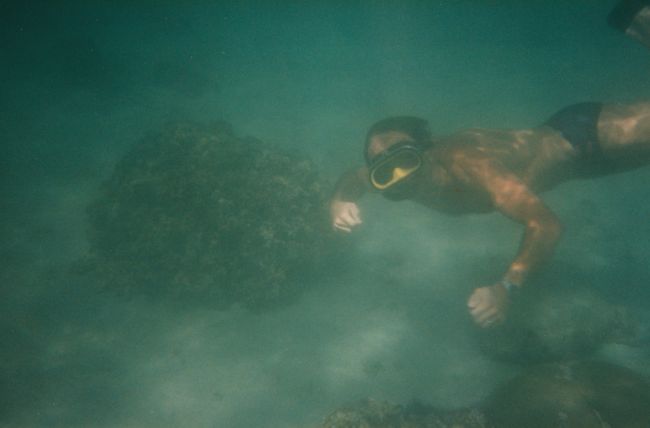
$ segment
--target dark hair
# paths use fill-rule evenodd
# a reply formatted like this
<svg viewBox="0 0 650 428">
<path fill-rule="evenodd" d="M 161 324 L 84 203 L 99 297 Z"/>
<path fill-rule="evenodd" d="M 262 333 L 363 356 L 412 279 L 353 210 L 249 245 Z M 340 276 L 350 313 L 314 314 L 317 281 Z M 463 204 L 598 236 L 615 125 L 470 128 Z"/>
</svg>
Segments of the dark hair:
<svg viewBox="0 0 650 428">
<path fill-rule="evenodd" d="M 370 163 L 369 150 L 370 140 L 375 135 L 391 131 L 396 131 L 405 133 L 415 140 L 416 143 L 423 145 L 430 145 L 431 141 L 431 134 L 426 120 L 417 117 L 409 116 L 395 116 L 383 119 L 377 122 L 370 127 L 365 138 L 364 149 L 364 156 L 368 164 Z"/>
</svg>

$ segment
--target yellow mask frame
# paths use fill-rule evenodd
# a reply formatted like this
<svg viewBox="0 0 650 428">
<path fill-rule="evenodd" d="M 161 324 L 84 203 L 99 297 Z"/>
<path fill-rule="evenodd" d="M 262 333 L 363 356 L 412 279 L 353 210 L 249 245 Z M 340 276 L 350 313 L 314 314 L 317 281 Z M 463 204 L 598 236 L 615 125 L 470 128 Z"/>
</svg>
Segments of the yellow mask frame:
<svg viewBox="0 0 650 428">
<path fill-rule="evenodd" d="M 394 145 L 381 154 L 377 159 L 373 161 L 369 168 L 370 182 L 375 189 L 382 191 L 409 177 L 421 167 L 423 162 L 421 150 L 407 142 Z"/>
</svg>

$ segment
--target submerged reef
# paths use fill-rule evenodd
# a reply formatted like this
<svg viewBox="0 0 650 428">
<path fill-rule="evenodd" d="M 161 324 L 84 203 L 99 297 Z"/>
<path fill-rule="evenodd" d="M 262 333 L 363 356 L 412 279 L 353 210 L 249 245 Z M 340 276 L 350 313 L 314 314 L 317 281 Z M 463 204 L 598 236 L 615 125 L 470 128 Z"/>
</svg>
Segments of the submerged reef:
<svg viewBox="0 0 650 428">
<path fill-rule="evenodd" d="M 320 427 L 325 428 L 516 428 L 581 427 L 620 427 L 633 428 L 650 426 L 650 384 L 647 378 L 628 369 L 602 362 L 592 361 L 573 361 L 573 362 L 533 365 L 496 389 L 486 401 L 471 409 L 444 410 L 422 405 L 403 406 L 375 400 L 365 400 L 342 408 L 329 415 Z"/>
<path fill-rule="evenodd" d="M 485 428 L 489 427 L 482 412 L 477 409 L 465 409 L 449 411 L 445 410 L 438 410 L 432 407 L 416 403 L 405 406 L 398 405 L 387 402 L 370 399 L 366 399 L 337 410 L 328 416 L 321 427 L 326 428 L 464 428 Z"/>
<path fill-rule="evenodd" d="M 629 427 L 650 427 L 650 384 L 646 378 L 630 370 L 603 362 L 587 361 L 577 362 L 545 364 L 533 366 L 498 389 L 492 396 L 486 406 L 486 413 L 490 421 L 497 427 Z"/>
<path fill-rule="evenodd" d="M 223 307 L 236 303 L 252 308 L 262 308 L 296 296 L 320 266 L 333 247 L 326 217 L 326 183 L 321 179 L 313 162 L 301 155 L 284 151 L 256 139 L 237 137 L 228 124 L 218 123 L 212 126 L 183 123 L 170 126 L 141 140 L 118 162 L 112 176 L 103 184 L 97 197 L 88 207 L 90 248 L 88 257 L 79 265 L 80 270 L 92 273 L 106 288 L 128 292 L 206 299 Z"/>
</svg>

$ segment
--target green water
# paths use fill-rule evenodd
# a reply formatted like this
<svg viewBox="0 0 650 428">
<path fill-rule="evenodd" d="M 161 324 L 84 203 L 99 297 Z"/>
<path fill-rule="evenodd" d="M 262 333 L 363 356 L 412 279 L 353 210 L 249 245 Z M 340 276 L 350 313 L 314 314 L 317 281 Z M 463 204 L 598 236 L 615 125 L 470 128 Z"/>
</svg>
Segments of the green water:
<svg viewBox="0 0 650 428">
<path fill-rule="evenodd" d="M 447 408 L 477 405 L 521 367 L 492 360 L 477 347 L 474 329 L 465 311 L 465 298 L 472 289 L 498 279 L 516 250 L 521 229 L 498 215 L 448 218 L 409 203 L 391 204 L 372 196 L 363 200 L 364 226 L 352 236 L 346 267 L 332 266 L 332 275 L 318 275 L 301 299 L 288 307 L 259 314 L 236 308 L 227 311 L 176 305 L 147 296 L 129 298 L 96 292 L 79 284 L 60 284 L 54 288 L 35 279 L 51 268 L 79 258 L 87 248 L 85 207 L 127 148 L 147 133 L 175 120 L 230 121 L 237 133 L 308 154 L 331 182 L 345 169 L 362 162 L 362 139 L 369 124 L 387 115 L 411 114 L 427 118 L 435 135 L 470 127 L 523 128 L 537 125 L 561 107 L 580 101 L 635 101 L 650 97 L 650 52 L 605 25 L 613 1 L 377 1 L 283 2 L 276 6 L 264 1 L 4 2 L 0 5 L 0 162 L 1 298 L 0 426 L 302 427 L 317 425 L 330 412 L 348 402 L 368 397 L 404 404 L 412 399 Z M 573 281 L 632 311 L 643 323 L 647 318 L 650 246 L 649 168 L 588 182 L 569 183 L 543 196 L 567 227 L 554 260 L 546 267 L 545 282 Z M 611 345 L 600 350 L 597 356 L 648 374 L 649 351 L 642 346 Z"/>
</svg>

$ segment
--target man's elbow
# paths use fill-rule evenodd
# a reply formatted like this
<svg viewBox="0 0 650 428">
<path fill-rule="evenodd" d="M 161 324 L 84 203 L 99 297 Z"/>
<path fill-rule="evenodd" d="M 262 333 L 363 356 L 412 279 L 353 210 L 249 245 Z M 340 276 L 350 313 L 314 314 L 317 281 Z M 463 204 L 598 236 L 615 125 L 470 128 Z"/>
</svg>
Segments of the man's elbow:
<svg viewBox="0 0 650 428">
<path fill-rule="evenodd" d="M 535 231 L 537 234 L 549 242 L 557 242 L 561 237 L 563 233 L 563 226 L 559 219 L 553 215 L 545 218 L 536 219 L 530 221 L 528 227 Z"/>
</svg>

